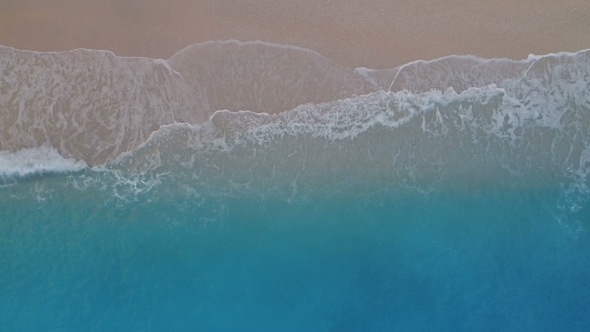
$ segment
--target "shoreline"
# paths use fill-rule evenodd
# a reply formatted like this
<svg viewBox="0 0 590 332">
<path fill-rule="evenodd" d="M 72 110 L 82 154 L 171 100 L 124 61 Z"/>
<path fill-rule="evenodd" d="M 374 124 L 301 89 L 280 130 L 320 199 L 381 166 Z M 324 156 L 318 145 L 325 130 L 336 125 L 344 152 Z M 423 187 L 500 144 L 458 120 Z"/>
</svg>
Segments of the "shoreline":
<svg viewBox="0 0 590 332">
<path fill-rule="evenodd" d="M 203 42 L 198 42 L 181 48 L 177 51 L 167 58 L 152 58 L 147 56 L 135 55 L 122 55 L 106 49 L 92 49 L 83 47 L 65 50 L 49 51 L 42 51 L 30 49 L 21 49 L 8 45 L 0 44 L 0 48 L 7 48 L 19 52 L 29 52 L 35 54 L 57 54 L 74 52 L 78 51 L 99 52 L 104 52 L 121 59 L 142 59 L 154 61 L 163 61 L 167 64 L 172 58 L 191 47 L 213 43 L 236 43 L 241 45 L 258 44 L 265 46 L 278 47 L 282 47 L 299 51 L 312 53 L 340 65 L 338 62 L 312 49 L 309 49 L 295 45 L 287 44 L 282 44 L 260 40 L 242 40 L 231 39 L 227 40 L 211 40 Z M 458 58 L 471 59 L 485 61 L 501 61 L 524 62 L 535 61 L 545 57 L 572 56 L 583 52 L 590 51 L 590 47 L 572 51 L 561 51 L 539 54 L 531 53 L 524 57 L 519 58 L 499 57 L 492 57 L 488 58 L 472 54 L 452 54 L 430 59 L 415 59 L 392 67 L 384 68 L 375 68 L 363 66 L 353 67 L 342 65 L 345 68 L 354 70 L 369 71 L 384 71 L 400 69 L 413 64 L 427 64 L 455 57 Z"/>
<path fill-rule="evenodd" d="M 474 3 L 463 0 L 434 3 L 424 0 L 410 2 L 375 0 L 359 5 L 351 1 L 341 3 L 304 1 L 295 4 L 284 1 L 257 0 L 199 4 L 188 0 L 173 0 L 167 3 L 113 0 L 101 5 L 89 0 L 30 0 L 17 2 L 13 1 L 0 3 L 0 44 L 19 49 L 38 51 L 64 51 L 80 48 L 111 51 L 120 56 L 168 59 L 176 52 L 189 45 L 214 40 L 262 40 L 273 43 L 293 45 L 316 51 L 326 57 L 348 67 L 364 67 L 377 69 L 392 68 L 420 59 L 429 60 L 451 55 L 472 55 L 484 58 L 524 59 L 530 54 L 544 54 L 582 50 L 590 47 L 590 4 L 577 0 L 570 0 L 557 3 L 550 1 L 522 1 L 515 3 L 504 0 L 490 0 Z"/>
</svg>

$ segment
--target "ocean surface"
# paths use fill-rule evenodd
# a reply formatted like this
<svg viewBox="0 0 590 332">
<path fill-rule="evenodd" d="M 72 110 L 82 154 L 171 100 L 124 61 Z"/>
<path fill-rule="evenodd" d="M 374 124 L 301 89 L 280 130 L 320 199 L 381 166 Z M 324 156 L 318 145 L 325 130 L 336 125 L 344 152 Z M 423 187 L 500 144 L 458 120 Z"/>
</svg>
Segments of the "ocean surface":
<svg viewBox="0 0 590 332">
<path fill-rule="evenodd" d="M 453 56 L 382 70 L 344 67 L 311 50 L 263 42 L 216 41 L 189 46 L 167 60 L 119 57 L 110 52 L 81 49 L 62 53 L 40 53 L 0 47 L 0 331 L 590 331 L 590 50 L 534 56 L 521 60 Z"/>
</svg>

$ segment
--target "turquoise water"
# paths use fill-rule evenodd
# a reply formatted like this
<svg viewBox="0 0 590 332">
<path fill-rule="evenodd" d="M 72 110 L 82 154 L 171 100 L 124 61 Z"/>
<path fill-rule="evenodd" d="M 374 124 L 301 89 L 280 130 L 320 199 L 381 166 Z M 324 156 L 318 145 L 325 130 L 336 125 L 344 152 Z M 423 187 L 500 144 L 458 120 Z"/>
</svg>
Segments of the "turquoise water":
<svg viewBox="0 0 590 332">
<path fill-rule="evenodd" d="M 302 331 L 525 331 L 552 330 L 584 331 L 590 326 L 590 242 L 586 231 L 589 218 L 587 207 L 571 215 L 552 207 L 558 195 L 552 188 L 533 190 L 508 190 L 420 194 L 406 192 L 318 197 L 290 204 L 276 199 L 259 200 L 246 197 L 219 200 L 219 219 L 204 224 L 202 207 L 179 206 L 173 202 L 133 202 L 122 207 L 90 192 L 80 195 L 72 189 L 54 192 L 40 202 L 25 194 L 18 202 L 2 200 L 0 285 L 3 289 L 0 324 L 7 330 L 111 330 Z M 32 188 L 53 180 L 39 178 L 25 184 Z M 9 193 L 20 195 L 21 187 Z"/>
<path fill-rule="evenodd" d="M 310 50 L 270 43 L 225 41 L 193 45 L 166 60 L 118 57 L 106 51 L 77 50 L 63 53 L 36 53 L 0 47 L 0 192 L 0 331 L 590 331 L 590 50 L 512 60 L 454 56 L 383 70 L 345 68 Z"/>
</svg>

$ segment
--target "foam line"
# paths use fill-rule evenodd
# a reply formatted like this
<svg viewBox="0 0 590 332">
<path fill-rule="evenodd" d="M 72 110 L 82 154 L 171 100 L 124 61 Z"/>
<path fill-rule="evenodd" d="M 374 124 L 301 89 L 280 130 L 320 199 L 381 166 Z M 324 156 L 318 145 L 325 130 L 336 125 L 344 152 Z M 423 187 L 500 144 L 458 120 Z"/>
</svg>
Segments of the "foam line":
<svg viewBox="0 0 590 332">
<path fill-rule="evenodd" d="M 38 148 L 22 149 L 16 152 L 0 151 L 0 178 L 28 177 L 34 175 L 65 173 L 81 171 L 87 167 L 86 163 L 72 158 L 65 158 L 58 153 L 56 149 L 48 146 L 43 146 Z"/>
</svg>

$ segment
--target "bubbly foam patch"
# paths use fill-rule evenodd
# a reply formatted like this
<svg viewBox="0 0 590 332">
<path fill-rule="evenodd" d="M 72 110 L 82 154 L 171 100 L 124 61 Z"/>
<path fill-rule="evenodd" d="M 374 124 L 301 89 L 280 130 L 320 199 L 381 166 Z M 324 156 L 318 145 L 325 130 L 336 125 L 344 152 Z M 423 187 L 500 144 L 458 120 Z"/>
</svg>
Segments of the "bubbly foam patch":
<svg viewBox="0 0 590 332">
<path fill-rule="evenodd" d="M 542 82 L 513 81 L 514 85 L 523 88 L 505 89 L 494 85 L 457 92 L 451 88 L 443 92 L 436 90 L 415 94 L 406 90 L 398 92 L 379 92 L 329 103 L 302 105 L 293 110 L 275 114 L 248 112 L 217 111 L 209 122 L 201 125 L 175 124 L 163 126 L 138 148 L 117 158 L 106 166 L 126 174 L 139 174 L 149 179 L 159 176 L 167 177 L 204 197 L 211 194 L 243 194 L 279 196 L 289 201 L 313 193 L 332 193 L 348 188 L 409 188 L 425 192 L 448 188 L 460 190 L 484 186 L 515 187 L 567 185 L 572 182 L 584 189 L 588 168 L 586 160 L 589 139 L 586 129 L 589 115 L 583 108 L 570 108 L 566 99 L 556 98 L 557 92 L 542 86 Z M 583 84 L 575 80 L 570 83 L 576 86 Z"/>
<path fill-rule="evenodd" d="M 25 177 L 35 175 L 58 173 L 66 173 L 80 171 L 87 167 L 87 163 L 71 158 L 65 158 L 60 155 L 56 149 L 48 146 L 43 146 L 38 148 L 24 149 L 14 152 L 0 151 L 0 178 L 5 178 Z"/>
</svg>

